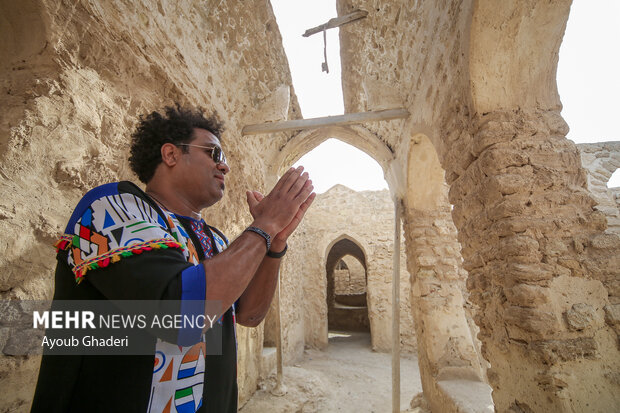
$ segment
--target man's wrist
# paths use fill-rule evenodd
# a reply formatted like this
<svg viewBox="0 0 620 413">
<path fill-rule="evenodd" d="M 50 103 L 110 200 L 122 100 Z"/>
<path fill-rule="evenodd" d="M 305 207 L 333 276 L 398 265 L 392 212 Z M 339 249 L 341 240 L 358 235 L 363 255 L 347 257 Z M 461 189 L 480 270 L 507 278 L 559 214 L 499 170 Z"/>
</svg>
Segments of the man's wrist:
<svg viewBox="0 0 620 413">
<path fill-rule="evenodd" d="M 272 239 L 270 251 L 275 252 L 279 252 L 285 249 L 287 245 L 287 244 L 286 240 L 281 240 L 276 237 Z"/>
<path fill-rule="evenodd" d="M 268 249 L 266 256 L 271 258 L 278 259 L 282 258 L 286 253 L 288 248 L 289 247 L 285 244 L 284 248 L 281 250 L 274 250 L 272 247 L 269 251 Z"/>
<path fill-rule="evenodd" d="M 249 225 L 251 226 L 260 228 L 264 231 L 269 234 L 272 240 L 274 240 L 279 230 L 278 228 L 274 228 L 274 227 L 270 222 L 266 222 L 266 220 L 256 219 Z"/>
<path fill-rule="evenodd" d="M 266 244 L 267 251 L 269 251 L 271 247 L 271 236 L 261 228 L 254 226 L 250 226 L 245 229 L 245 232 L 249 232 L 257 234 L 265 240 Z"/>
</svg>

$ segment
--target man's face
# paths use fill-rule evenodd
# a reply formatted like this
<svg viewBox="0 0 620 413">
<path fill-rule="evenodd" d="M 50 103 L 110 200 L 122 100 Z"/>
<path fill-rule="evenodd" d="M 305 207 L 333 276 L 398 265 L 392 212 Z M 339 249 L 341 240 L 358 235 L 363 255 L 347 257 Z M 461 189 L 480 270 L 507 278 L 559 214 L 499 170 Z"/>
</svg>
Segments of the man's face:
<svg viewBox="0 0 620 413">
<path fill-rule="evenodd" d="M 218 138 L 207 130 L 195 128 L 193 134 L 193 140 L 189 142 L 189 145 L 198 145 L 181 147 L 188 153 L 182 153 L 180 165 L 182 166 L 179 184 L 195 206 L 201 209 L 213 205 L 223 197 L 225 188 L 225 176 L 230 170 L 226 163 L 217 163 L 213 161 L 211 148 L 215 146 L 221 147 Z M 207 148 L 197 147 L 203 146 Z"/>
</svg>

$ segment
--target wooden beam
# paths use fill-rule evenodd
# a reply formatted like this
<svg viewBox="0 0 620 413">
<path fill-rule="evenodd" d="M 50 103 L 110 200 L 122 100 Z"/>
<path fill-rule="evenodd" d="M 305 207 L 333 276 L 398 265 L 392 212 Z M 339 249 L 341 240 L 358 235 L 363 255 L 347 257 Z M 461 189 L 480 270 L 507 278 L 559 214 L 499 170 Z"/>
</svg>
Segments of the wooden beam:
<svg viewBox="0 0 620 413">
<path fill-rule="evenodd" d="M 304 37 L 308 37 L 314 34 L 322 32 L 329 29 L 338 27 L 351 22 L 367 17 L 368 12 L 363 10 L 357 10 L 349 14 L 335 18 L 330 19 L 327 23 L 321 25 L 307 30 L 305 32 L 302 36 Z"/>
<path fill-rule="evenodd" d="M 283 357 L 282 334 L 281 316 L 280 285 L 280 268 L 278 270 L 277 284 L 275 294 L 275 306 L 274 310 L 276 311 L 275 317 L 276 325 L 276 359 L 277 363 L 276 386 L 271 392 L 282 396 L 285 392 L 285 388 L 283 382 Z"/>
<path fill-rule="evenodd" d="M 356 113 L 316 118 L 294 120 L 264 123 L 244 126 L 242 130 L 242 135 L 248 135 L 263 134 L 293 130 L 297 130 L 312 129 L 326 126 L 345 125 L 357 124 L 374 121 L 380 121 L 405 118 L 409 116 L 409 112 L 405 109 L 401 108 L 399 109 L 394 109 Z"/>
<path fill-rule="evenodd" d="M 400 245 L 402 205 L 400 199 L 395 199 L 395 224 L 393 252 L 392 298 L 392 413 L 398 413 L 401 411 L 400 406 L 400 313 Z"/>
</svg>

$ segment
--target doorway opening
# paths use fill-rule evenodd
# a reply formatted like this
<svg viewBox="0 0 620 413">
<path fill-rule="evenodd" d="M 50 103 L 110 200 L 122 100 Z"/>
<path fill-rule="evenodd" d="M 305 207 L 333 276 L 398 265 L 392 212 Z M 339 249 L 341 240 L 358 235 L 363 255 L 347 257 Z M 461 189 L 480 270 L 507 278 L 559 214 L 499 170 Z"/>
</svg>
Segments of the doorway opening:
<svg viewBox="0 0 620 413">
<path fill-rule="evenodd" d="M 350 239 L 344 238 L 334 244 L 328 254 L 326 262 L 327 286 L 328 332 L 363 332 L 370 333 L 367 299 L 367 283 L 366 258 L 360 247 Z"/>
</svg>

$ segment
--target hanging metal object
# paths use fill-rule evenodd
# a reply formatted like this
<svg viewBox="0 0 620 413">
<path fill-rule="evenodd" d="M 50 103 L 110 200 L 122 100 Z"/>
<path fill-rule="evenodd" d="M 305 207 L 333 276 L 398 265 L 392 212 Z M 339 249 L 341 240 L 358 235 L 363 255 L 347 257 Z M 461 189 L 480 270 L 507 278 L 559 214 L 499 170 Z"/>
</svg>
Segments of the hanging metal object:
<svg viewBox="0 0 620 413">
<path fill-rule="evenodd" d="M 328 73 L 329 73 L 329 69 L 327 61 L 326 41 L 326 30 L 323 30 L 324 50 L 324 61 L 322 64 L 322 71 Z"/>
<path fill-rule="evenodd" d="M 316 27 L 307 30 L 302 36 L 307 37 L 317 33 L 323 32 L 324 48 L 324 61 L 321 66 L 323 72 L 329 73 L 329 69 L 327 61 L 326 40 L 326 31 L 329 29 L 338 27 L 367 17 L 368 12 L 363 10 L 356 10 L 346 15 L 335 18 L 330 19 L 328 22 Z"/>
</svg>

